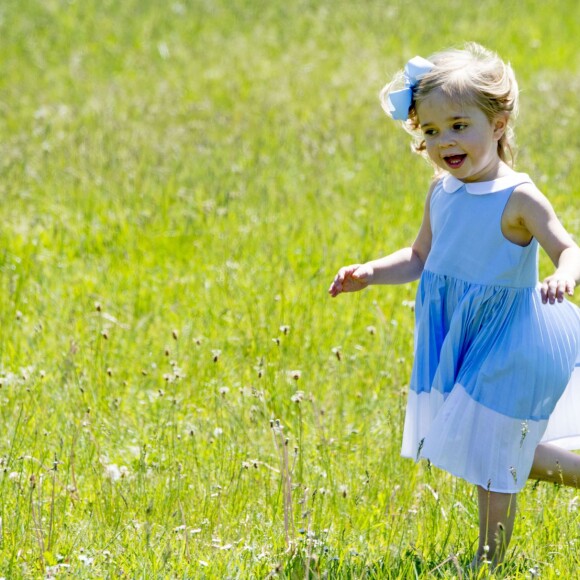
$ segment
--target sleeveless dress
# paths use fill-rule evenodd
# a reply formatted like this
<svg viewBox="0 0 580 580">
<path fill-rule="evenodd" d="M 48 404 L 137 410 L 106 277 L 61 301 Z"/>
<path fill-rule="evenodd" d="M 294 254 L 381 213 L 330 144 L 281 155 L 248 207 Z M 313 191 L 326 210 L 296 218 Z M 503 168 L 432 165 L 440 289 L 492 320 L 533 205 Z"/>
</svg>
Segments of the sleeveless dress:
<svg viewBox="0 0 580 580">
<path fill-rule="evenodd" d="M 580 449 L 580 309 L 571 303 L 542 304 L 538 280 L 538 242 L 534 239 L 525 248 L 506 240 L 501 231 L 501 217 L 512 192 L 520 184 L 532 182 L 525 173 L 513 173 L 489 182 L 465 183 L 449 175 L 439 181 L 432 192 L 430 210 L 432 246 L 418 287 L 415 306 L 415 354 L 403 436 L 402 455 L 416 460 L 426 458 L 434 465 L 477 485 L 495 492 L 515 493 L 523 487 L 530 472 L 535 449 L 540 442 L 552 442 L 568 449 Z"/>
</svg>

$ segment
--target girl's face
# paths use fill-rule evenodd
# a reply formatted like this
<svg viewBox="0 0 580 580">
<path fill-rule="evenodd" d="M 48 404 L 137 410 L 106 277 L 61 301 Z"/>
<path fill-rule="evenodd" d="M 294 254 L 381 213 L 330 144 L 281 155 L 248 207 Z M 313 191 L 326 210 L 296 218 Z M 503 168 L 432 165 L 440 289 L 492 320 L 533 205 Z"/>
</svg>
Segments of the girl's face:
<svg viewBox="0 0 580 580">
<path fill-rule="evenodd" d="M 497 144 L 506 129 L 507 115 L 500 115 L 490 123 L 484 112 L 475 105 L 463 105 L 449 99 L 439 90 L 435 90 L 417 105 L 417 114 L 429 157 L 435 164 L 457 178 L 465 182 L 488 181 L 498 177 L 505 167 L 498 155 Z"/>
</svg>

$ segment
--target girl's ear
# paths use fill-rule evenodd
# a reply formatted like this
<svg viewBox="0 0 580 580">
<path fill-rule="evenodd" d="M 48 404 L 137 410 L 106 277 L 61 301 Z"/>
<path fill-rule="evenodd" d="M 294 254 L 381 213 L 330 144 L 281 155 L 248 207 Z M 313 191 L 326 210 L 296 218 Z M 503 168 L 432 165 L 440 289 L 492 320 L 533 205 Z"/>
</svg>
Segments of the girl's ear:
<svg viewBox="0 0 580 580">
<path fill-rule="evenodd" d="M 508 123 L 509 117 L 509 113 L 502 113 L 495 118 L 493 125 L 494 131 L 493 135 L 495 140 L 499 140 L 503 136 L 506 131 Z"/>
</svg>

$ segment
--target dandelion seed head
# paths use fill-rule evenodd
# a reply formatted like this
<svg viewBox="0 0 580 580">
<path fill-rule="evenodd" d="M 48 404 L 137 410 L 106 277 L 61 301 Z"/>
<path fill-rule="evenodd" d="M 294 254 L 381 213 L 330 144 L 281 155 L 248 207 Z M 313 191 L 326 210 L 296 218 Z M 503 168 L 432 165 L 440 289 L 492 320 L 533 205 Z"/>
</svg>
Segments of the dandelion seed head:
<svg viewBox="0 0 580 580">
<path fill-rule="evenodd" d="M 94 558 L 81 553 L 80 555 L 79 553 L 78 559 L 86 566 L 90 566 L 94 563 Z"/>
<path fill-rule="evenodd" d="M 122 474 L 120 468 L 115 464 L 105 465 L 105 476 L 112 481 L 117 481 L 122 478 Z"/>
<path fill-rule="evenodd" d="M 304 392 L 302 391 L 296 391 L 292 397 L 291 396 L 291 401 L 295 403 L 300 404 L 304 398 Z"/>
<path fill-rule="evenodd" d="M 187 11 L 185 5 L 182 4 L 182 3 L 176 2 L 172 4 L 171 8 L 172 12 L 173 12 L 178 15 L 181 16 L 185 15 Z"/>
</svg>

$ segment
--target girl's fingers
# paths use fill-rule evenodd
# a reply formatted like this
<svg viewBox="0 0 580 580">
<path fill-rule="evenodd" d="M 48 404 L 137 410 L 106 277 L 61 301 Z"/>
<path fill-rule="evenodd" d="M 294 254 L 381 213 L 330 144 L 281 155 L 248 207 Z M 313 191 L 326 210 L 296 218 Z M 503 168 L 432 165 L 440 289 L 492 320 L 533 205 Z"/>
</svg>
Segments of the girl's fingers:
<svg viewBox="0 0 580 580">
<path fill-rule="evenodd" d="M 328 290 L 329 294 L 334 297 L 343 292 L 351 292 L 359 290 L 365 287 L 366 284 L 364 280 L 368 277 L 369 274 L 367 270 L 359 264 L 354 264 L 341 268 L 338 272 Z"/>
<path fill-rule="evenodd" d="M 344 291 L 345 291 L 344 285 L 346 280 L 350 277 L 351 278 L 358 279 L 358 276 L 355 276 L 355 272 L 361 267 L 357 264 L 340 268 L 329 288 L 328 292 L 334 297 Z"/>
<path fill-rule="evenodd" d="M 541 297 L 544 304 L 549 302 L 551 304 L 563 302 L 566 294 L 573 295 L 575 285 L 574 281 L 553 279 L 546 279 L 541 286 Z"/>
</svg>

